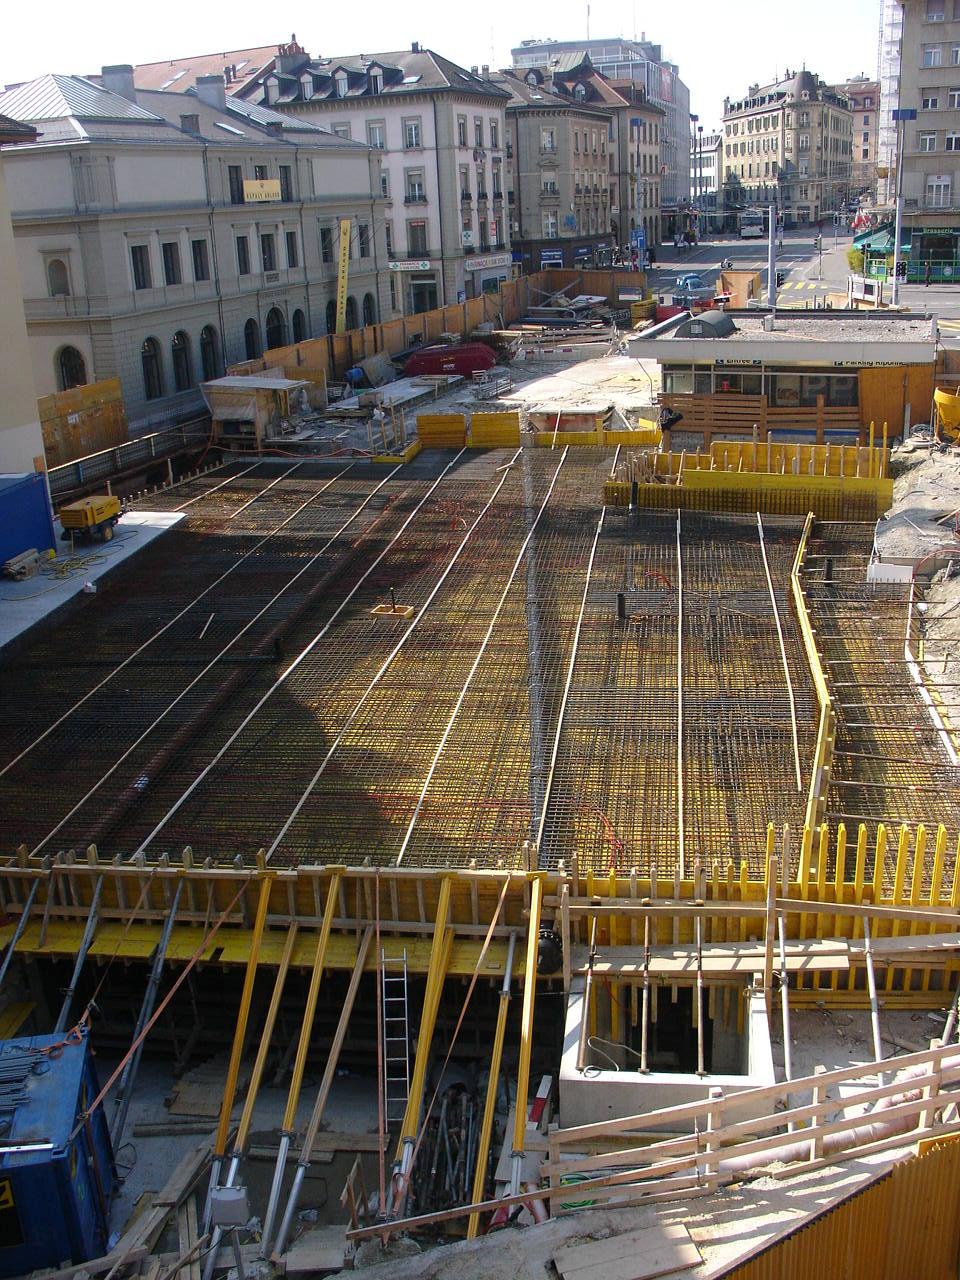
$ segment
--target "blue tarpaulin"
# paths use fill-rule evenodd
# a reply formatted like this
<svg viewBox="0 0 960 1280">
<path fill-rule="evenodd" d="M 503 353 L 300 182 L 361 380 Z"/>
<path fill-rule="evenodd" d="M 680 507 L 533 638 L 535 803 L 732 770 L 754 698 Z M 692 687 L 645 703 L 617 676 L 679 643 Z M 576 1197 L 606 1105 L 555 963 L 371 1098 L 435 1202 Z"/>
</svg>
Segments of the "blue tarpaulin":
<svg viewBox="0 0 960 1280">
<path fill-rule="evenodd" d="M 56 546 L 56 541 L 52 515 L 45 478 L 41 473 L 0 476 L 0 564 L 32 547 L 41 553 Z"/>
</svg>

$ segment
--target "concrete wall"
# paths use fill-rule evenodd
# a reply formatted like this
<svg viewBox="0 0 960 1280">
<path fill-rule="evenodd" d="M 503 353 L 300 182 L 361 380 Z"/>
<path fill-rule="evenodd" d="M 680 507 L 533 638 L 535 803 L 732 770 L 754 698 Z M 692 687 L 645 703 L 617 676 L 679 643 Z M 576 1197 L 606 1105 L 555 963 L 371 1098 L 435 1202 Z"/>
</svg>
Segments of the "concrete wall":
<svg viewBox="0 0 960 1280">
<path fill-rule="evenodd" d="M 559 1085 L 561 1126 L 567 1128 L 612 1119 L 618 1119 L 659 1109 L 708 1099 L 712 1088 L 720 1088 L 727 1097 L 776 1082 L 773 1060 L 769 1024 L 762 992 L 750 991 L 740 1058 L 741 1066 L 737 1074 L 709 1073 L 701 1077 L 694 1073 L 617 1071 L 590 1066 L 583 1074 L 576 1069 L 583 1009 L 584 978 L 573 980 L 568 1001 Z M 750 1103 L 729 1104 L 724 1112 L 725 1123 L 730 1123 L 767 1113 L 767 1102 Z M 728 1045 L 727 1060 L 735 1051 Z"/>
<path fill-rule="evenodd" d="M 0 153 L 0 297 L 3 301 L 0 311 L 0 438 L 0 473 L 33 472 L 36 458 L 43 458 L 43 446 L 22 301 L 22 287 L 18 271 L 5 178 L 4 153 Z"/>
</svg>

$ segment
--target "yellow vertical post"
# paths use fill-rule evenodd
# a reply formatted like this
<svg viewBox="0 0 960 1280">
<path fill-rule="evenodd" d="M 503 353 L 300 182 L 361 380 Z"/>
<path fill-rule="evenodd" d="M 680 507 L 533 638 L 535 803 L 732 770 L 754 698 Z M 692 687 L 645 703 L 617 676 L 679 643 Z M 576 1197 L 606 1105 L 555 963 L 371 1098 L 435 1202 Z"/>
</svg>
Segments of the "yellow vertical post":
<svg viewBox="0 0 960 1280">
<path fill-rule="evenodd" d="M 335 330 L 338 335 L 345 331 L 347 293 L 349 268 L 349 256 L 351 229 L 351 221 L 348 217 L 339 221 L 339 250 L 337 292 L 336 323 Z"/>
<path fill-rule="evenodd" d="M 800 897 L 804 902 L 808 901 L 812 854 L 812 840 L 813 832 L 810 824 L 805 824 L 802 835 L 800 857 Z M 799 937 L 802 939 L 807 937 L 809 916 L 805 911 L 801 916 Z"/>
<path fill-rule="evenodd" d="M 215 1162 L 221 1159 L 225 1151 L 241 1057 L 244 1045 L 259 958 L 260 947 L 268 910 L 272 877 L 265 874 L 261 880 L 259 898 L 244 981 L 227 1071 L 213 1153 Z"/>
<path fill-rule="evenodd" d="M 888 422 L 884 421 L 882 429 L 882 451 L 880 461 L 880 479 L 886 478 L 886 467 L 888 444 Z"/>
<path fill-rule="evenodd" d="M 922 885 L 927 842 L 927 831 L 924 825 L 920 824 L 917 829 L 909 900 L 911 906 L 919 906 L 922 901 Z M 909 991 L 912 983 L 912 969 L 904 969 L 904 991 Z M 915 920 L 910 922 L 909 931 L 911 937 L 919 932 L 919 924 Z"/>
<path fill-rule="evenodd" d="M 610 1001 L 610 1037 L 613 1042 L 619 1043 L 620 1029 L 619 1003 L 618 1002 L 619 990 L 615 981 L 611 979 L 608 990 Z M 609 942 L 611 947 L 617 946 L 619 941 L 619 934 L 615 915 L 609 915 Z M 609 873 L 608 895 L 611 899 L 615 899 L 617 895 L 617 880 L 615 867 L 611 866 Z"/>
<path fill-rule="evenodd" d="M 419 1126 L 420 1114 L 436 1019 L 449 959 L 452 936 L 448 926 L 452 880 L 450 876 L 444 876 L 440 885 L 415 1058 L 396 1154 L 397 1170 L 392 1195 L 391 1211 L 402 1212 L 414 1156 L 415 1142 Z"/>
<path fill-rule="evenodd" d="M 261 1256 L 268 1257 L 272 1238 L 281 1185 L 286 1165 L 302 1084 L 326 953 L 334 917 L 339 901 L 339 891 L 343 868 L 332 868 L 331 872 L 324 912 L 314 954 L 311 976 L 288 1093 L 287 1102 L 282 1121 L 279 1146 L 261 1239 Z"/>
<path fill-rule="evenodd" d="M 511 1193 L 518 1194 L 524 1152 L 532 1045 L 539 933 L 543 896 L 543 876 L 539 874 L 533 877 L 525 963 L 523 1001 L 522 1006 L 512 1158 L 513 1162 Z"/>
<path fill-rule="evenodd" d="M 855 864 L 854 885 L 854 903 L 859 906 L 863 904 L 864 885 L 866 865 L 867 843 L 868 839 L 866 825 L 862 822 L 858 828 Z M 852 920 L 852 937 L 859 937 L 861 932 L 861 916 L 854 916 Z M 848 974 L 848 990 L 853 990 L 855 985 L 856 972 L 855 968 L 851 967 Z"/>
<path fill-rule="evenodd" d="M 776 905 L 778 870 L 777 856 L 769 851 L 766 858 L 766 897 L 763 982 L 764 988 L 764 997 L 768 1018 L 772 1012 L 772 991 L 774 948 L 776 932 Z"/>
<path fill-rule="evenodd" d="M 844 887 L 845 883 L 846 843 L 846 823 L 840 822 L 837 828 L 834 887 L 834 901 L 839 904 L 843 904 L 845 897 Z M 837 991 L 839 983 L 839 974 L 834 970 L 831 974 L 831 989 Z M 834 931 L 839 935 L 842 927 L 842 917 L 837 916 L 834 923 Z"/>
<path fill-rule="evenodd" d="M 932 906 L 940 905 L 941 898 L 941 890 L 944 872 L 947 836 L 947 830 L 941 823 L 938 827 L 935 846 L 934 863 L 931 878 L 931 884 L 928 902 Z M 924 971 L 922 978 L 922 991 L 929 991 L 931 971 L 929 965 Z M 933 925 L 928 927 L 928 932 L 934 933 L 939 926 Z"/>
<path fill-rule="evenodd" d="M 472 1191 L 472 1203 L 478 1203 L 483 1200 L 486 1181 L 486 1175 L 495 1111 L 507 1016 L 510 1001 L 513 959 L 516 935 L 511 932 L 501 992 L 483 1116 L 478 1146 L 475 1176 Z M 469 1219 L 467 1239 L 476 1239 L 479 1227 L 479 1214 L 473 1212 Z"/>
<path fill-rule="evenodd" d="M 749 870 L 746 860 L 742 859 L 740 865 L 739 887 L 740 891 L 740 902 L 746 902 L 749 897 Z M 743 942 L 747 940 L 747 918 L 741 915 L 739 925 L 740 941 Z"/>
<path fill-rule="evenodd" d="M 879 904 L 882 898 L 887 842 L 887 833 L 885 824 L 881 823 L 877 829 L 875 845 L 872 896 L 875 903 Z M 876 921 L 878 927 L 881 921 Z"/>
<path fill-rule="evenodd" d="M 829 852 L 829 829 L 826 823 L 820 825 L 817 852 L 816 882 L 817 890 L 817 900 L 823 903 L 826 899 L 826 875 Z M 826 928 L 826 916 L 822 913 L 818 913 L 816 917 L 816 938 L 823 938 Z M 818 989 L 821 984 L 821 975 L 818 971 L 813 974 L 814 987 Z"/>
<path fill-rule="evenodd" d="M 874 460 L 875 452 L 875 422 L 871 420 L 869 428 L 869 478 L 874 478 L 875 472 Z"/>
<path fill-rule="evenodd" d="M 897 856 L 896 860 L 892 896 L 892 903 L 896 905 L 902 902 L 910 840 L 909 833 L 905 826 L 901 825 L 899 832 Z M 892 990 L 895 976 L 895 967 L 891 964 L 887 969 L 885 988 L 888 991 Z M 901 924 L 900 920 L 894 920 L 892 927 L 892 936 L 898 936 L 901 931 Z"/>
</svg>

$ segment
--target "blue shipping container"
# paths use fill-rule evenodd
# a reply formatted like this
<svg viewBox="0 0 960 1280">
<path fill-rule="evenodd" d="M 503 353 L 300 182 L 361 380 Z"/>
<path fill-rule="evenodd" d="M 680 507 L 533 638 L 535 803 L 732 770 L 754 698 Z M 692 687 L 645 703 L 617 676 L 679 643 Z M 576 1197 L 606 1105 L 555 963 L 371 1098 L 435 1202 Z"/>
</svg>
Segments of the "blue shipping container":
<svg viewBox="0 0 960 1280">
<path fill-rule="evenodd" d="M 73 1033 L 0 1041 L 0 1276 L 17 1276 L 34 1270 L 83 1262 L 107 1252 L 110 1202 L 117 1179 L 108 1130 L 102 1106 L 84 1122 L 83 1114 L 100 1091 L 85 1029 Z"/>
<path fill-rule="evenodd" d="M 56 546 L 56 539 L 45 475 L 35 473 L 16 475 L 0 475 L 0 564 L 33 547 L 41 553 Z"/>
</svg>

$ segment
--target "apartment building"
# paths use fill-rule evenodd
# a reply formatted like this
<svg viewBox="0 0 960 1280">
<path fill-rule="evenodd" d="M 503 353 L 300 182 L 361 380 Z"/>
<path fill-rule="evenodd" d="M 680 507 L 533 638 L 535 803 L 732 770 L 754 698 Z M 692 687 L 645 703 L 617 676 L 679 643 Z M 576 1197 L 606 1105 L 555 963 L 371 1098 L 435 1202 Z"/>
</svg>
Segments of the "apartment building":
<svg viewBox="0 0 960 1280">
<path fill-rule="evenodd" d="M 550 72 L 531 68 L 521 76 L 511 69 L 501 73 L 498 83 L 511 93 L 507 108 L 508 206 L 511 212 L 513 242 L 526 273 L 550 266 L 592 266 L 599 251 L 614 247 L 610 224 L 609 148 L 612 114 L 600 105 L 561 91 Z"/>
<path fill-rule="evenodd" d="M 903 16 L 899 78 L 899 107 L 917 111 L 917 119 L 903 123 L 903 169 L 904 225 L 912 263 L 931 261 L 935 278 L 955 279 L 960 266 L 960 0 L 902 0 Z"/>
<path fill-rule="evenodd" d="M 512 263 L 504 184 L 505 108 L 509 95 L 491 81 L 489 67 L 466 69 L 415 43 L 410 50 L 313 59 L 299 47 L 281 46 L 270 70 L 243 85 L 238 94 L 294 119 L 320 125 L 345 141 L 361 142 L 376 150 L 380 163 L 380 191 L 393 297 L 403 313 L 411 314 L 493 290 L 511 274 Z"/>
<path fill-rule="evenodd" d="M 724 181 L 728 198 L 734 191 L 748 203 L 777 203 L 787 225 L 817 222 L 836 211 L 849 198 L 852 175 L 853 119 L 848 97 L 828 86 L 814 72 L 789 72 L 784 79 L 765 86 L 752 85 L 746 97 L 737 101 L 724 100 Z"/>
<path fill-rule="evenodd" d="M 0 111 L 36 129 L 36 141 L 3 152 L 37 395 L 112 376 L 121 377 L 131 426 L 142 430 L 200 406 L 199 381 L 220 374 L 227 364 L 334 328 L 339 219 L 351 218 L 348 327 L 391 315 L 378 154 L 373 149 L 225 94 L 223 75 L 201 77 L 191 93 L 137 91 L 131 67 L 105 68 L 99 83 L 77 76 L 48 75 L 0 95 Z"/>
<path fill-rule="evenodd" d="M 722 186 L 723 154 L 723 133 L 702 133 L 698 131 L 693 146 L 691 163 L 693 172 L 694 204 L 701 213 L 704 226 L 711 225 L 711 216 L 718 211 L 720 193 Z M 712 218 L 714 226 L 717 220 Z"/>
<path fill-rule="evenodd" d="M 892 206 L 895 197 L 897 153 L 897 125 L 893 114 L 899 105 L 901 41 L 903 22 L 903 10 L 900 0 L 882 0 L 879 48 L 879 84 L 880 102 L 877 145 L 877 203 L 881 206 Z"/>
<path fill-rule="evenodd" d="M 614 84 L 595 70 L 587 54 L 579 52 L 553 57 L 547 66 L 503 70 L 494 79 L 512 95 L 507 110 L 508 197 L 514 247 L 526 271 L 550 263 L 572 265 L 603 260 L 604 252 L 629 246 L 634 232 L 642 227 L 648 244 L 657 243 L 661 234 L 660 189 L 660 133 L 664 112 L 646 101 L 643 91 L 629 81 Z"/>
<path fill-rule="evenodd" d="M 878 142 L 880 117 L 880 83 L 862 74 L 835 86 L 837 94 L 848 98 L 852 115 L 852 142 L 851 195 L 867 195 L 871 200 L 875 197 L 877 186 Z"/>
<path fill-rule="evenodd" d="M 14 237 L 5 178 L 5 162 L 11 148 L 33 142 L 36 136 L 35 130 L 0 114 L 0 295 L 4 299 L 0 311 L 0 385 L 4 389 L 0 401 L 0 474 L 27 472 L 43 466 L 44 449 L 31 366 Z"/>
<path fill-rule="evenodd" d="M 638 41 L 619 38 L 576 41 L 526 40 L 511 51 L 514 68 L 521 70 L 531 67 L 548 65 L 553 58 L 575 53 L 588 55 L 594 68 L 612 82 L 630 81 L 642 90 L 646 101 L 664 111 L 662 127 L 658 127 L 662 169 L 659 201 L 664 223 L 663 231 L 668 237 L 679 224 L 680 214 L 688 205 L 691 197 L 690 136 L 690 92 L 680 77 L 678 66 L 664 58 L 661 45 L 647 41 L 644 33 Z"/>
</svg>

